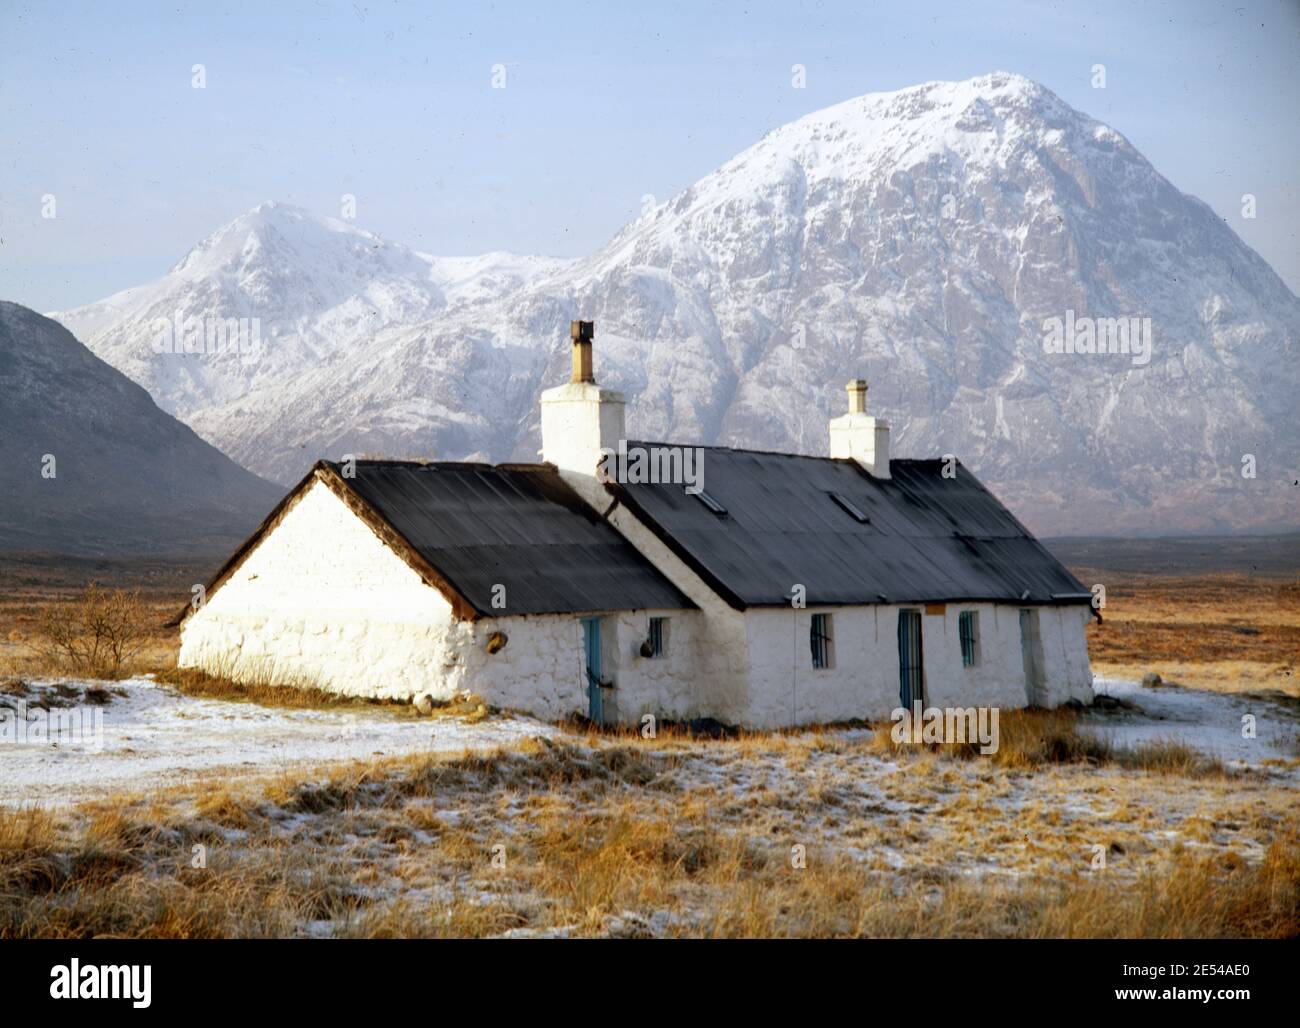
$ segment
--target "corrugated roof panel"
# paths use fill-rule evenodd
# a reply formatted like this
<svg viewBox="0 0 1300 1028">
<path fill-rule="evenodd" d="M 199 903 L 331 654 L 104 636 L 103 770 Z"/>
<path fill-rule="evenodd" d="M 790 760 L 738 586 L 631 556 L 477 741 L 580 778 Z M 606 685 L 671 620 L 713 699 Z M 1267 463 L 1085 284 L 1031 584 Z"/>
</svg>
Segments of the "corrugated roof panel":
<svg viewBox="0 0 1300 1028">
<path fill-rule="evenodd" d="M 1003 505 L 960 463 L 953 478 L 943 477 L 944 460 L 893 460 L 890 480 L 871 477 L 853 461 L 704 447 L 703 486 L 728 512 L 722 518 L 710 512 L 679 484 L 620 484 L 609 488 L 649 521 L 677 552 L 740 606 L 785 604 L 795 583 L 806 587 L 808 604 L 855 604 L 889 602 L 992 600 L 1018 602 L 1027 590 L 1030 603 L 1051 603 L 1054 594 L 1084 594 L 1088 591 L 1024 529 Z M 848 515 L 829 495 L 836 492 L 869 517 L 865 524 Z M 629 448 L 671 445 L 629 441 Z"/>
<path fill-rule="evenodd" d="M 594 612 L 637 609 L 683 609 L 695 606 L 608 524 L 587 508 L 553 468 L 542 466 L 357 461 L 355 477 L 344 480 L 479 612 L 490 615 Z M 493 589 L 498 584 L 505 586 L 506 608 L 497 610 L 492 607 Z"/>
</svg>

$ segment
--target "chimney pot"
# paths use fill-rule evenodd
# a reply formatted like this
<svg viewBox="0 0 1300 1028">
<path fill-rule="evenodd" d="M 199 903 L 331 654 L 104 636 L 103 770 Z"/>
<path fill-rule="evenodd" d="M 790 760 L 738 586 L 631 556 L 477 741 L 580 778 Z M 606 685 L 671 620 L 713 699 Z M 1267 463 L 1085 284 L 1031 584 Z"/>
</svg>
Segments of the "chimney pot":
<svg viewBox="0 0 1300 1028">
<path fill-rule="evenodd" d="M 594 338 L 594 322 L 575 320 L 571 322 L 572 356 L 572 373 L 571 382 L 576 383 L 595 383 L 592 353 L 592 342 Z"/>
<path fill-rule="evenodd" d="M 866 413 L 866 404 L 867 382 L 863 379 L 853 379 L 847 383 L 848 401 L 848 413 Z"/>
<path fill-rule="evenodd" d="M 625 396 L 620 392 L 599 387 L 595 382 L 592 364 L 592 344 L 594 337 L 594 322 L 574 320 L 571 324 L 573 367 L 571 381 L 542 392 L 540 407 L 543 460 L 554 466 L 587 502 L 603 511 L 608 503 L 608 494 L 598 478 L 601 460 L 625 441 Z"/>
<path fill-rule="evenodd" d="M 890 479 L 889 426 L 887 422 L 866 413 L 867 382 L 863 379 L 853 379 L 846 384 L 849 404 L 847 413 L 831 420 L 829 427 L 831 458 L 852 459 L 876 478 Z"/>
</svg>

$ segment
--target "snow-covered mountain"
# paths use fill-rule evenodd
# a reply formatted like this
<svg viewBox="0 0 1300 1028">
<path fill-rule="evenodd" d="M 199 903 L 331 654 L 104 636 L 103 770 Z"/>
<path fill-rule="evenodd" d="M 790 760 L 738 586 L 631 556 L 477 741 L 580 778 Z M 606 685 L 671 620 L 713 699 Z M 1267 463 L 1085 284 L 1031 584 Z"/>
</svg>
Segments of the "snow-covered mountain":
<svg viewBox="0 0 1300 1028">
<path fill-rule="evenodd" d="M 567 324 L 574 316 L 597 321 L 596 376 L 629 394 L 632 435 L 825 453 L 827 417 L 843 411 L 843 382 L 859 374 L 871 381 L 870 407 L 891 419 L 899 456 L 959 455 L 1036 530 L 1053 534 L 1154 533 L 1296 525 L 1300 425 L 1295 417 L 1300 300 L 1206 205 L 1174 188 L 1119 134 L 1024 77 L 998 73 L 959 83 L 935 83 L 853 99 L 788 124 L 626 228 L 598 253 L 575 262 L 485 258 L 486 268 L 428 258 L 342 224 L 277 207 L 260 208 L 210 238 L 158 284 L 58 317 L 87 329 L 88 343 L 237 460 L 278 481 L 289 482 L 318 456 L 354 452 L 533 459 L 537 451 L 537 393 L 567 378 Z M 205 355 L 155 355 L 145 327 L 177 310 L 262 318 L 264 353 L 252 368 Z M 1045 352 L 1044 330 L 1053 318 L 1077 325 L 1096 318 L 1150 318 L 1151 356 Z M 1242 477 L 1245 456 L 1253 455 L 1256 478 Z"/>
<path fill-rule="evenodd" d="M 0 301 L 0 420 L 5 458 L 0 468 L 0 547 L 96 554 L 128 552 L 219 554 L 238 544 L 274 506 L 282 490 L 243 469 L 158 407 L 143 389 L 91 353 L 59 324 L 19 305 Z"/>
<path fill-rule="evenodd" d="M 274 405 L 285 387 L 335 353 L 355 350 L 386 328 L 423 322 L 440 313 L 513 291 L 537 275 L 566 265 L 562 260 L 498 253 L 466 258 L 434 257 L 386 240 L 343 221 L 317 216 L 292 205 L 267 201 L 202 240 L 162 278 L 82 308 L 52 315 L 103 358 L 146 387 L 165 410 L 188 421 L 236 400 Z M 206 327 L 219 319 L 257 319 L 255 348 L 207 346 Z M 176 325 L 178 321 L 204 327 L 204 345 L 188 353 L 154 352 L 162 325 Z"/>
</svg>

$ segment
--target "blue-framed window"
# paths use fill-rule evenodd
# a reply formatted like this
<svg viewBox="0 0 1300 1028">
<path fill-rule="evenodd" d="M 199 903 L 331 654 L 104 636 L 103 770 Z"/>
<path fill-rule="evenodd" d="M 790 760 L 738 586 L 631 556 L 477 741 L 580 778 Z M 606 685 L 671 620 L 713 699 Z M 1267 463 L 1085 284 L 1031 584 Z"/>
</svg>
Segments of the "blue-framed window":
<svg viewBox="0 0 1300 1028">
<path fill-rule="evenodd" d="M 810 643 L 813 668 L 818 669 L 827 669 L 833 667 L 834 660 L 832 630 L 832 615 L 823 613 L 812 614 L 810 629 Z"/>
<path fill-rule="evenodd" d="M 649 651 L 647 656 L 653 659 L 665 657 L 667 650 L 667 643 L 668 639 L 667 624 L 668 619 L 664 617 L 650 617 L 649 621 L 647 641 Z"/>
<path fill-rule="evenodd" d="M 959 615 L 959 634 L 963 667 L 974 667 L 978 662 L 978 613 L 973 611 L 962 611 Z"/>
</svg>

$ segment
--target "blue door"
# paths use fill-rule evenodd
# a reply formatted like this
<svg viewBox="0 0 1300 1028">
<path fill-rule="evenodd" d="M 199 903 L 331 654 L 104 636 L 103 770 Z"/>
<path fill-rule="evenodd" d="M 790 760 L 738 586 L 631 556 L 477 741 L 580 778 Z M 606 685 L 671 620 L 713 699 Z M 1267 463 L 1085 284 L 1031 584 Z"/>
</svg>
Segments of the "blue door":
<svg viewBox="0 0 1300 1028">
<path fill-rule="evenodd" d="M 1043 662 L 1042 649 L 1037 611 L 1030 609 L 1021 609 L 1019 614 L 1022 649 L 1022 661 L 1025 675 L 1027 706 L 1045 706 Z"/>
<path fill-rule="evenodd" d="M 899 612 L 898 637 L 900 676 L 900 702 L 902 707 L 910 710 L 915 702 L 923 700 L 923 681 L 921 616 L 919 612 L 905 610 Z"/>
<path fill-rule="evenodd" d="M 603 722 L 603 704 L 600 685 L 602 678 L 600 617 L 582 618 L 584 636 L 585 672 L 589 704 L 588 718 L 598 724 Z"/>
</svg>

